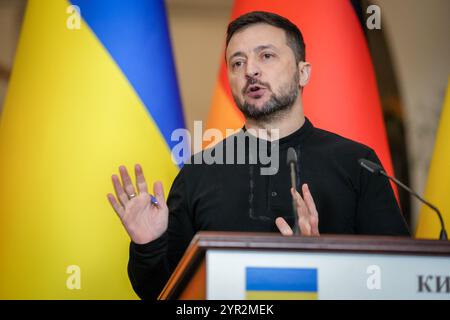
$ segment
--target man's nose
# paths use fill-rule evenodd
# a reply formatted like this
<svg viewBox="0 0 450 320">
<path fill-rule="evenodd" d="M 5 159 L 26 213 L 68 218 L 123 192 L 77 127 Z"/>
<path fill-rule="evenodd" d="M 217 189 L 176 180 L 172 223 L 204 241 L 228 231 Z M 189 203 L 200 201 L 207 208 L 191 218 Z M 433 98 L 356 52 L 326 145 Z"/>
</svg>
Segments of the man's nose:
<svg viewBox="0 0 450 320">
<path fill-rule="evenodd" d="M 255 63 L 251 61 L 248 61 L 247 63 L 246 74 L 246 78 L 249 79 L 253 78 L 257 78 L 261 76 L 261 71 L 258 65 Z"/>
</svg>

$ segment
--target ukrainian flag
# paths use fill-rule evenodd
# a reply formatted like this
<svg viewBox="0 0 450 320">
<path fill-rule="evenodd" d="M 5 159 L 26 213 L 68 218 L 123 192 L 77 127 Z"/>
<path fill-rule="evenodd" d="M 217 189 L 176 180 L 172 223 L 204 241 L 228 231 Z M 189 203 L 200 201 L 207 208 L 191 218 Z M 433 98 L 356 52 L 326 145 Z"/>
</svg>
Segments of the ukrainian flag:
<svg viewBox="0 0 450 320">
<path fill-rule="evenodd" d="M 173 129 L 184 128 L 184 123 L 171 48 L 164 2 L 160 0 L 73 0 L 29 0 L 0 125 L 0 299 L 123 299 L 136 298 L 129 283 L 126 270 L 128 257 L 129 238 L 107 201 L 106 194 L 113 189 L 110 179 L 111 173 L 116 173 L 121 163 L 131 168 L 136 163 L 141 163 L 149 183 L 157 179 L 162 181 L 167 191 L 178 171 L 178 165 L 171 160 L 171 148 L 177 143 L 170 140 Z M 76 287 L 71 285 L 75 271 L 78 277 Z"/>
<path fill-rule="evenodd" d="M 317 269 L 313 268 L 275 268 L 253 267 L 248 267 L 246 270 L 246 299 L 251 300 L 314 300 L 318 299 L 318 280 Z"/>
</svg>

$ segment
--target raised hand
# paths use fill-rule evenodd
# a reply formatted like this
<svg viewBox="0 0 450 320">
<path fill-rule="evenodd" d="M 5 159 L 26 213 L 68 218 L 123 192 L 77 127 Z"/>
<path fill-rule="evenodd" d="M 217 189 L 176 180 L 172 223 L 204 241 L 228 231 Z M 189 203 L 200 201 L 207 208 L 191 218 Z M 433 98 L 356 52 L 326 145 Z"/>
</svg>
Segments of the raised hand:
<svg viewBox="0 0 450 320">
<path fill-rule="evenodd" d="M 298 222 L 301 235 L 310 236 L 320 236 L 318 228 L 319 218 L 317 210 L 311 193 L 307 184 L 303 184 L 302 187 L 303 197 L 295 190 L 291 187 L 291 193 L 293 197 L 296 201 L 298 218 Z M 284 218 L 278 217 L 275 222 L 279 230 L 283 235 L 288 236 L 293 235 L 293 231 L 285 220 Z"/>
<path fill-rule="evenodd" d="M 168 208 L 165 199 L 162 183 L 158 181 L 154 183 L 153 188 L 154 195 L 157 201 L 151 201 L 151 196 L 148 192 L 146 183 L 141 166 L 136 163 L 135 170 L 137 192 L 125 167 L 120 165 L 119 169 L 121 181 L 117 175 L 112 175 L 112 181 L 115 191 L 116 197 L 110 193 L 107 196 L 108 200 L 120 219 L 131 239 L 134 243 L 143 244 L 150 242 L 157 239 L 167 230 L 168 224 Z"/>
</svg>

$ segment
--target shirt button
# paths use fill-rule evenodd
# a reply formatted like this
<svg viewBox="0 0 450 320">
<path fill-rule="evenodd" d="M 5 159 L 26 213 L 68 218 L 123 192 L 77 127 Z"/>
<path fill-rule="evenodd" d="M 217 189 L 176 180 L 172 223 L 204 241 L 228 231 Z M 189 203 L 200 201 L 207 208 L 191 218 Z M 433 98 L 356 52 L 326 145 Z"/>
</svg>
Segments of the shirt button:
<svg viewBox="0 0 450 320">
<path fill-rule="evenodd" d="M 276 197 L 277 196 L 277 192 L 272 192 L 271 195 L 272 197 Z"/>
</svg>

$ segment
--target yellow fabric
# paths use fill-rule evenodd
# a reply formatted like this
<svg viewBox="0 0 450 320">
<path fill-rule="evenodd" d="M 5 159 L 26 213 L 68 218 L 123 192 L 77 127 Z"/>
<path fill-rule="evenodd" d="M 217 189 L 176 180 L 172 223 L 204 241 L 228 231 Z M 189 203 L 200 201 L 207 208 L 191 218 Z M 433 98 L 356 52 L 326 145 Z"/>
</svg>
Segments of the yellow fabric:
<svg viewBox="0 0 450 320">
<path fill-rule="evenodd" d="M 436 141 L 428 178 L 425 195 L 425 199 L 438 207 L 442 214 L 448 232 L 450 225 L 450 78 L 442 110 L 441 117 L 436 137 Z M 420 214 L 416 237 L 421 238 L 426 238 L 437 239 L 441 228 L 438 217 L 432 210 L 425 206 L 422 206 Z"/>
<path fill-rule="evenodd" d="M 66 27 L 68 0 L 48 0 L 45 6 L 38 0 L 29 0 L 15 62 L 0 124 L 0 299 L 125 299 L 136 298 L 128 279 L 127 268 L 129 238 L 107 200 L 106 194 L 113 191 L 110 175 L 118 172 L 118 165 L 123 164 L 132 169 L 135 163 L 141 163 L 148 182 L 161 179 L 167 192 L 179 168 L 170 159 L 170 151 L 157 127 L 125 77 L 87 25 L 83 21 L 80 30 L 70 30 Z M 69 290 L 65 283 L 70 275 L 66 271 L 69 265 L 79 266 L 81 271 L 81 290 Z"/>
</svg>

